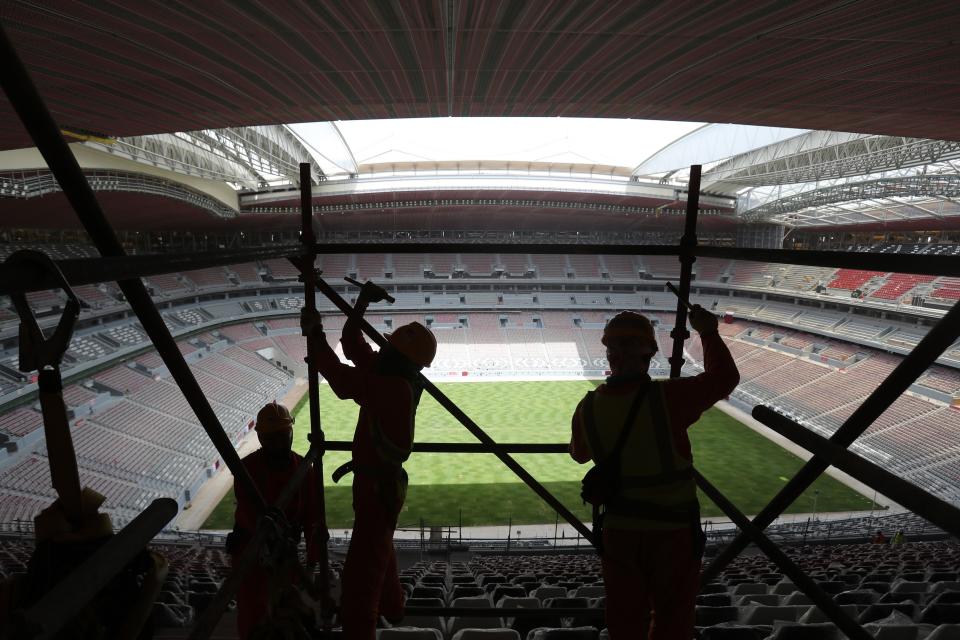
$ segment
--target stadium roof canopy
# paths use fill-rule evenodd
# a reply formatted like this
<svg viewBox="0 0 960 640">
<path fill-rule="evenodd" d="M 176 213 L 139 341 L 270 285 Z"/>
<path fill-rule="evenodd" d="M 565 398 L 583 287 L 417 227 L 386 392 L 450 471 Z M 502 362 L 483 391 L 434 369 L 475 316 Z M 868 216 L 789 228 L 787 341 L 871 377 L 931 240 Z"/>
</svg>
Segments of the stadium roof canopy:
<svg viewBox="0 0 960 640">
<path fill-rule="evenodd" d="M 486 0 L 313 3 L 30 2 L 2 0 L 0 18 L 61 126 L 116 136 L 296 122 L 430 116 L 587 116 L 722 122 L 960 140 L 960 95 L 954 70 L 960 68 L 960 4 L 949 2 L 782 2 L 742 0 L 721 3 L 600 1 L 503 2 Z M 0 103 L 0 149 L 31 146 L 6 101 Z"/>
<path fill-rule="evenodd" d="M 891 177 L 930 162 L 945 162 L 931 173 L 948 174 L 957 150 L 960 139 L 960 91 L 950 70 L 960 67 L 960 6 L 952 3 L 779 3 L 742 0 L 705 6 L 701 3 L 428 1 L 412 3 L 313 3 L 301 5 L 51 2 L 0 1 L 0 18 L 60 125 L 110 161 L 87 154 L 95 184 L 121 210 L 130 229 L 164 224 L 195 228 L 218 221 L 251 228 L 276 224 L 297 205 L 288 186 L 298 183 L 297 163 L 310 159 L 317 198 L 363 226 L 382 222 L 361 211 L 406 211 L 404 224 L 435 224 L 465 224 L 449 214 L 461 202 L 499 207 L 545 224 L 561 210 L 571 221 L 592 203 L 621 215 L 621 224 L 635 225 L 631 210 L 662 212 L 683 205 L 686 165 L 705 162 L 706 207 L 733 223 L 732 197 L 741 193 L 739 212 L 748 219 L 806 226 L 930 218 L 956 224 L 948 199 L 929 207 L 933 182 L 912 181 L 905 199 L 926 198 L 920 207 L 902 207 L 888 187 L 855 204 L 842 198 L 863 192 L 842 185 Z M 652 118 L 738 123 L 706 126 L 655 153 L 639 146 L 616 158 L 557 144 L 491 155 L 444 156 L 411 135 L 399 146 L 396 135 L 381 136 L 380 145 L 359 144 L 349 130 L 392 126 L 371 119 L 457 115 Z M 4 97 L 0 97 L 0 152 L 32 145 Z M 51 192 L 49 175 L 0 175 L 0 189 L 21 197 Z M 5 204 L 5 225 L 41 219 L 55 226 L 69 217 L 38 215 L 35 202 L 27 207 Z M 157 220 L 162 204 L 145 202 L 145 192 L 188 207 Z M 153 165 L 149 178 L 124 160 Z M 190 212 L 198 208 L 214 215 L 199 223 Z M 311 121 L 311 132 L 279 125 Z M 347 176 L 363 188 L 331 184 Z M 231 185 L 229 193 L 202 180 Z M 896 205 L 897 214 L 870 213 Z M 49 209 L 60 205 L 55 198 L 44 198 Z"/>
</svg>

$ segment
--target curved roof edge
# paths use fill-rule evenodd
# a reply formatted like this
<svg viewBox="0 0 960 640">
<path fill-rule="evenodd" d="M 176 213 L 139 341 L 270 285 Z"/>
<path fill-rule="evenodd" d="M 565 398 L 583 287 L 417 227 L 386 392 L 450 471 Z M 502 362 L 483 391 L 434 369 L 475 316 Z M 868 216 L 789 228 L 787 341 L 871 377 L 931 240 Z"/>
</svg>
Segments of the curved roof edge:
<svg viewBox="0 0 960 640">
<path fill-rule="evenodd" d="M 731 124 L 707 124 L 677 139 L 650 156 L 634 168 L 632 176 L 646 176 L 683 169 L 693 164 L 702 164 L 719 161 L 760 147 L 765 146 L 804 134 L 809 130 L 801 129 Z"/>
</svg>

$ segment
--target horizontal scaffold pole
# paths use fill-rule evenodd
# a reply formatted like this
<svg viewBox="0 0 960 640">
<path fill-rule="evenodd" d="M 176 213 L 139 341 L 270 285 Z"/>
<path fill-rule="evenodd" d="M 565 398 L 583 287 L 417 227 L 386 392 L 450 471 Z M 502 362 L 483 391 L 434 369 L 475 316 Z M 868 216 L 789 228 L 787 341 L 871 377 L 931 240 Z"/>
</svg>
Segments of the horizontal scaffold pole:
<svg viewBox="0 0 960 640">
<path fill-rule="evenodd" d="M 200 253 L 177 253 L 69 259 L 55 261 L 71 285 L 75 286 L 157 275 L 278 258 L 288 258 L 303 252 L 299 245 L 282 245 Z M 960 277 L 960 261 L 953 257 L 763 249 L 746 249 L 697 245 L 691 252 L 699 257 L 827 267 L 869 269 L 884 272 L 908 273 Z M 677 245 L 654 245 L 622 244 L 604 245 L 552 244 L 509 244 L 411 243 L 406 244 L 334 243 L 322 245 L 324 254 L 414 253 L 511 253 L 599 255 L 678 255 L 680 251 Z M 44 273 L 39 273 L 26 265 L 0 265 L 0 295 L 57 288 L 57 284 Z"/>
<path fill-rule="evenodd" d="M 960 537 L 960 509 L 950 504 L 858 455 L 836 444 L 766 406 L 760 405 L 753 408 L 752 416 L 758 421 L 837 468 L 930 522 L 955 536 Z"/>
<path fill-rule="evenodd" d="M 960 259 L 946 256 L 918 256 L 906 254 L 884 254 L 852 252 L 721 247 L 698 245 L 691 250 L 694 255 L 700 257 L 825 267 L 862 269 L 888 272 L 922 274 L 938 276 L 960 276 Z M 385 243 L 333 243 L 324 243 L 318 250 L 323 254 L 429 253 L 444 254 L 456 253 L 469 254 L 483 253 L 516 254 L 632 255 L 680 255 L 682 249 L 677 245 L 617 244 L 462 243 L 435 242 Z"/>
<path fill-rule="evenodd" d="M 535 454 L 569 454 L 568 443 L 503 443 L 491 445 L 482 443 L 451 443 L 429 442 L 415 442 L 412 449 L 412 453 L 463 453 L 494 454 L 498 450 L 506 453 Z M 322 448 L 328 451 L 352 451 L 352 441 L 325 441 Z"/>
<path fill-rule="evenodd" d="M 145 277 L 212 267 L 249 263 L 258 260 L 291 257 L 301 250 L 297 245 L 280 245 L 269 247 L 260 247 L 240 250 L 214 251 L 199 253 L 173 253 L 56 260 L 56 264 L 72 286 L 110 282 L 137 277 Z M 59 284 L 46 272 L 42 272 L 24 264 L 0 264 L 0 295 L 58 288 Z"/>
</svg>

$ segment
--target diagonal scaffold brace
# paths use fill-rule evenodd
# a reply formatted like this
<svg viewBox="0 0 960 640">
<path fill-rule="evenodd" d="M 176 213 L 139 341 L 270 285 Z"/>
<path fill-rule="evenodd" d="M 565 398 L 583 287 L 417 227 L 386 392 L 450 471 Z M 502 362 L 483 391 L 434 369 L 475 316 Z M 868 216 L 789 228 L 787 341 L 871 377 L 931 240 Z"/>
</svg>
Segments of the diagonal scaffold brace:
<svg viewBox="0 0 960 640">
<path fill-rule="evenodd" d="M 960 301 L 951 309 L 846 420 L 828 440 L 830 444 L 846 449 L 910 387 L 960 336 Z M 767 527 L 801 495 L 830 465 L 829 459 L 815 454 L 784 486 L 752 521 L 754 526 L 761 530 Z M 750 542 L 750 538 L 743 532 L 718 554 L 704 572 L 702 579 L 704 584 L 713 580 Z"/>
</svg>

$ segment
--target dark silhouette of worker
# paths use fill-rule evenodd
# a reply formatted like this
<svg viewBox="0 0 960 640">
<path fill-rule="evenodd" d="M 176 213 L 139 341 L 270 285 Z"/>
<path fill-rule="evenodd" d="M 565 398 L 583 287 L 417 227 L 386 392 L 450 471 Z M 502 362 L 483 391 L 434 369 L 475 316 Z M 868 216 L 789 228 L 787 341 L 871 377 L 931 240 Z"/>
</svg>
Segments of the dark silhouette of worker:
<svg viewBox="0 0 960 640">
<path fill-rule="evenodd" d="M 437 343 L 432 333 L 418 321 L 404 325 L 386 336 L 389 344 L 376 353 L 363 338 L 358 324 L 369 303 L 385 299 L 385 291 L 367 282 L 362 288 L 354 308 L 343 329 L 341 343 L 344 354 L 355 366 L 342 364 L 325 339 L 318 313 L 305 310 L 302 314 L 302 329 L 312 342 L 311 348 L 317 369 L 340 399 L 352 399 L 361 407 L 353 441 L 351 461 L 333 473 L 335 481 L 346 473 L 353 471 L 353 505 L 356 518 L 343 571 L 340 613 L 345 636 L 350 639 L 374 640 L 379 615 L 394 623 L 403 618 L 404 595 L 399 579 L 393 536 L 406 493 L 407 476 L 401 464 L 409 457 L 414 439 L 415 416 L 422 390 L 416 373 L 430 365 L 436 353 Z"/>
<path fill-rule="evenodd" d="M 294 420 L 286 407 L 273 401 L 263 406 L 256 416 L 255 429 L 261 448 L 241 460 L 267 504 L 274 504 L 304 459 L 292 450 L 293 426 Z M 239 639 L 244 640 L 252 636 L 257 626 L 275 616 L 285 587 L 297 580 L 294 569 L 282 570 L 257 564 L 246 573 L 237 595 Z M 326 534 L 318 508 L 317 483 L 315 471 L 311 468 L 283 512 L 289 527 L 287 534 L 292 545 L 298 545 L 302 531 L 306 541 L 308 563 L 318 562 Z M 257 530 L 258 516 L 253 500 L 242 484 L 237 483 L 235 487 L 236 505 L 234 529 L 228 537 L 227 550 L 237 560 Z"/>
<path fill-rule="evenodd" d="M 740 380 L 736 365 L 718 333 L 718 320 L 697 304 L 690 313 L 690 324 L 701 335 L 705 372 L 693 377 L 651 382 L 647 370 L 657 347 L 653 326 L 645 316 L 631 311 L 620 312 L 607 324 L 602 337 L 612 375 L 579 403 L 572 420 L 571 456 L 580 463 L 603 461 L 623 434 L 619 472 L 619 487 L 606 505 L 602 538 L 602 567 L 606 593 L 606 620 L 611 638 L 689 639 L 694 636 L 695 604 L 704 538 L 700 526 L 690 444 L 686 431 L 706 409 L 729 394 Z"/>
</svg>

